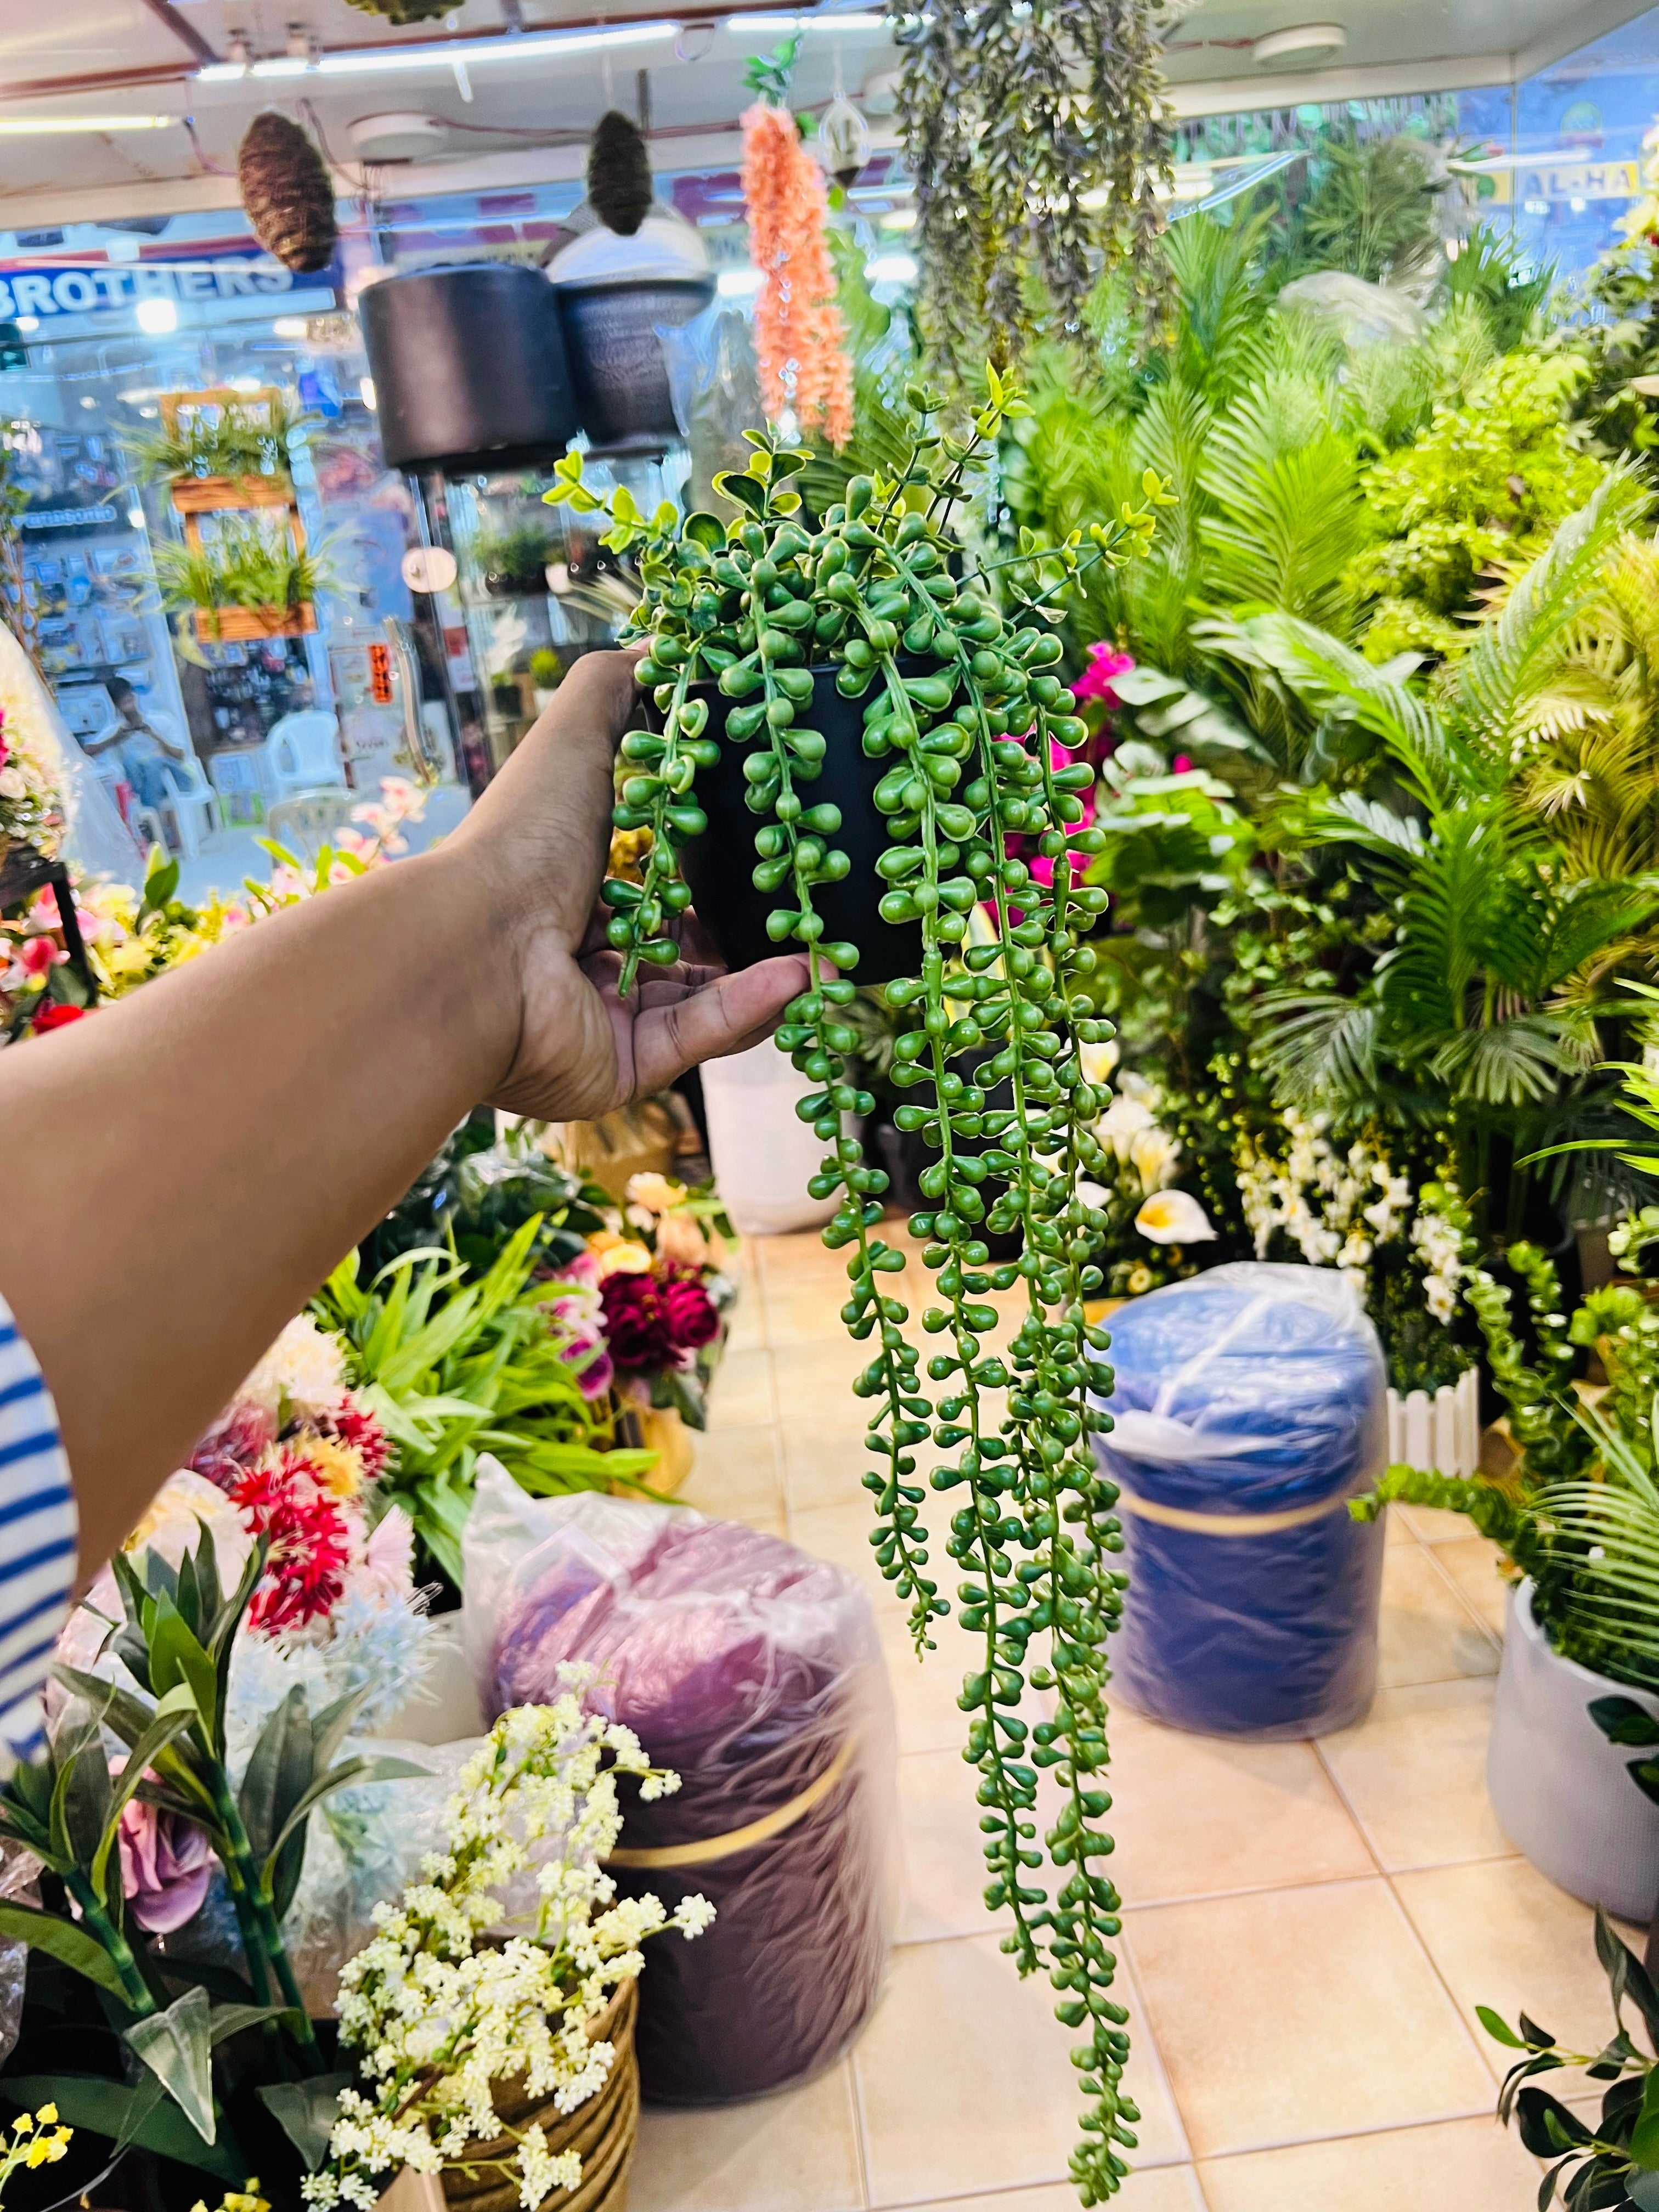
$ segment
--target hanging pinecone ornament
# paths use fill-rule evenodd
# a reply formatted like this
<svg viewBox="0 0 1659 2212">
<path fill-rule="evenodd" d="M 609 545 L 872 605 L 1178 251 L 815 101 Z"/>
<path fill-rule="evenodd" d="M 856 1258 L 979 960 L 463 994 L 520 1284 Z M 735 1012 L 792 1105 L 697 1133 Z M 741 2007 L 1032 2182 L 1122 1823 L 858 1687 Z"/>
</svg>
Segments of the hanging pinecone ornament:
<svg viewBox="0 0 1659 2212">
<path fill-rule="evenodd" d="M 653 201 L 653 186 L 647 143 L 637 125 L 622 112 L 611 110 L 600 118 L 590 144 L 586 171 L 587 198 L 596 215 L 611 230 L 623 237 L 636 234 Z"/>
<path fill-rule="evenodd" d="M 452 12 L 456 0 L 349 0 L 349 3 L 362 12 L 373 15 L 394 24 L 404 24 L 431 20 Z"/>
<path fill-rule="evenodd" d="M 326 166 L 309 137 L 296 123 L 279 112 L 267 110 L 257 115 L 240 144 L 237 176 L 244 208 L 258 240 L 288 268 L 301 275 L 317 271 L 329 264 L 337 239 L 333 187 Z"/>
</svg>

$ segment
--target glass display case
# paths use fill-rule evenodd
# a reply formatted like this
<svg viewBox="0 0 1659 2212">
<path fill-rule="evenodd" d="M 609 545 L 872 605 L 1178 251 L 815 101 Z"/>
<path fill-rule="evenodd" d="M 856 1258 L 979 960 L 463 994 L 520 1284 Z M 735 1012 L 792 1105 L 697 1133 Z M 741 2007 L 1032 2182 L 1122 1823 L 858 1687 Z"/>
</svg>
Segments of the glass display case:
<svg viewBox="0 0 1659 2212">
<path fill-rule="evenodd" d="M 419 517 L 427 545 L 453 557 L 453 579 L 425 596 L 426 610 L 416 618 L 434 658 L 441 659 L 456 717 L 459 750 L 475 792 L 504 763 L 578 657 L 611 644 L 639 599 L 632 568 L 599 542 L 602 518 L 546 505 L 542 495 L 553 482 L 550 471 L 519 470 L 498 474 L 423 472 L 417 481 Z M 647 512 L 682 491 L 689 464 L 683 446 L 664 454 L 589 463 L 587 479 L 598 493 L 623 483 Z M 441 559 L 434 580 L 449 575 L 449 563 Z"/>
</svg>

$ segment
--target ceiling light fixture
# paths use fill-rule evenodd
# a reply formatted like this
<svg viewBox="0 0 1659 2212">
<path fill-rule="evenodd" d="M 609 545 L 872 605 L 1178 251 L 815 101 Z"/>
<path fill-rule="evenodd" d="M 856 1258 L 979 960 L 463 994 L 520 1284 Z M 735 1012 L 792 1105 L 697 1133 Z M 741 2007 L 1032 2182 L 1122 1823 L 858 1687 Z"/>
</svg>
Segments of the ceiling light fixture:
<svg viewBox="0 0 1659 2212">
<path fill-rule="evenodd" d="M 1255 40 L 1251 48 L 1251 58 L 1256 64 L 1293 57 L 1307 61 L 1345 49 L 1348 34 L 1340 25 L 1324 23 L 1291 27 L 1268 33 Z"/>
<path fill-rule="evenodd" d="M 163 296 L 139 300 L 135 309 L 138 328 L 150 335 L 164 335 L 174 331 L 178 325 L 178 309 L 174 301 Z"/>
<path fill-rule="evenodd" d="M 125 115 L 122 116 L 0 117 L 0 136 L 40 136 L 83 133 L 99 134 L 167 128 L 177 125 L 181 118 L 168 115 Z"/>
<path fill-rule="evenodd" d="M 520 66 L 542 56 L 553 61 L 574 53 L 668 41 L 676 37 L 681 26 L 672 21 L 653 21 L 567 32 L 537 32 L 472 40 L 436 40 L 423 46 L 387 46 L 321 53 L 311 63 L 285 54 L 252 64 L 255 76 L 287 76 L 304 72 L 324 78 L 409 71 L 452 71 L 458 63 L 470 68 L 507 61 Z M 222 81 L 242 72 L 235 63 L 208 65 L 194 74 L 197 82 Z"/>
<path fill-rule="evenodd" d="M 831 14 L 820 10 L 802 15 L 763 13 L 738 14 L 727 18 L 723 27 L 726 31 L 771 33 L 819 30 L 856 31 L 880 30 L 888 27 L 888 19 L 879 13 L 848 11 Z"/>
</svg>

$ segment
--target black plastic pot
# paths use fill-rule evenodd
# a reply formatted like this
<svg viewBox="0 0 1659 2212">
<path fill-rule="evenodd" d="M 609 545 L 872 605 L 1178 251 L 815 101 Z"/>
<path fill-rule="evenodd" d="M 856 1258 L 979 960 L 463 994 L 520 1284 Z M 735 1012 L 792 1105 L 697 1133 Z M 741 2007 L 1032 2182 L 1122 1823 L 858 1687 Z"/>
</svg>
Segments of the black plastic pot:
<svg viewBox="0 0 1659 2212">
<path fill-rule="evenodd" d="M 392 468 L 465 465 L 502 468 L 547 459 L 562 453 L 577 427 L 560 320 L 551 287 L 539 271 L 502 263 L 482 263 L 394 274 L 364 290 L 360 310 L 385 459 Z"/>
<path fill-rule="evenodd" d="M 827 750 L 817 778 L 799 789 L 807 806 L 830 802 L 841 810 L 842 827 L 830 842 L 849 857 L 850 872 L 841 883 L 815 887 L 814 908 L 824 921 L 824 942 L 848 940 L 860 951 L 854 977 L 861 984 L 884 983 L 920 972 L 923 938 L 920 923 L 890 924 L 879 918 L 878 902 L 889 887 L 876 872 L 876 860 L 889 844 L 885 818 L 874 805 L 874 788 L 892 762 L 866 757 L 861 744 L 866 700 L 845 698 L 836 688 L 836 668 L 815 670 L 813 696 L 799 720 L 823 734 Z M 707 734 L 722 741 L 719 764 L 698 774 L 695 796 L 708 818 L 708 830 L 683 850 L 683 866 L 699 921 L 729 968 L 737 969 L 796 948 L 793 939 L 776 944 L 766 933 L 767 915 L 787 901 L 783 894 L 763 894 L 751 883 L 757 860 L 753 839 L 763 820 L 745 805 L 744 759 L 763 739 L 741 744 L 726 739 L 726 718 L 733 704 L 709 684 L 694 689 L 710 705 Z"/>
<path fill-rule="evenodd" d="M 594 453 L 658 453 L 681 434 L 673 406 L 666 360 L 658 332 L 660 326 L 678 327 L 709 304 L 715 294 L 714 278 L 641 278 L 555 288 L 580 424 Z"/>
</svg>

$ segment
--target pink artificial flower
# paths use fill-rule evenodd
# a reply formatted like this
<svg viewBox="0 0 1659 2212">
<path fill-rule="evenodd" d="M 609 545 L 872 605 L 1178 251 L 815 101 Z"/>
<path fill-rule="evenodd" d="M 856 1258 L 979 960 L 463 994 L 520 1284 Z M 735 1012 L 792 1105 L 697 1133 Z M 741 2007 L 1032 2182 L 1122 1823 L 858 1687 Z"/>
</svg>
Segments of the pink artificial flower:
<svg viewBox="0 0 1659 2212">
<path fill-rule="evenodd" d="M 1118 651 L 1103 640 L 1089 647 L 1090 661 L 1081 675 L 1073 680 L 1070 687 L 1077 702 L 1098 701 L 1111 708 L 1121 703 L 1115 690 L 1113 679 L 1133 670 L 1136 664 L 1132 655 Z"/>
<path fill-rule="evenodd" d="M 123 1890 L 136 1923 L 150 1933 L 168 1934 L 182 1927 L 202 1909 L 211 1878 L 212 1858 L 207 1838 L 202 1828 L 170 1812 L 133 1799 L 121 1811 L 118 1836 Z M 112 1771 L 118 1771 L 120 1762 L 112 1761 Z"/>
<path fill-rule="evenodd" d="M 262 1408 L 245 1402 L 234 1402 L 198 1440 L 185 1464 L 189 1468 L 210 1480 L 228 1494 L 260 1462 L 276 1437 L 274 1418 Z"/>
<path fill-rule="evenodd" d="M 52 967 L 67 963 L 69 956 L 48 934 L 39 934 L 26 939 L 19 949 L 17 960 L 27 976 L 35 981 L 43 980 Z"/>
<path fill-rule="evenodd" d="M 59 929 L 62 921 L 55 885 L 47 884 L 35 896 L 29 906 L 28 919 L 32 926 L 51 931 Z M 5 756 L 3 740 L 0 738 L 0 764 L 3 764 Z"/>
<path fill-rule="evenodd" d="M 413 1565 L 413 1527 L 407 1516 L 395 1506 L 387 1511 L 368 1536 L 361 1562 L 349 1576 L 349 1585 L 391 1599 L 408 1599 L 412 1589 Z"/>
<path fill-rule="evenodd" d="M 1172 766 L 1172 772 L 1177 775 L 1183 775 L 1191 771 L 1193 767 L 1191 757 L 1182 753 L 1174 757 Z"/>
</svg>

